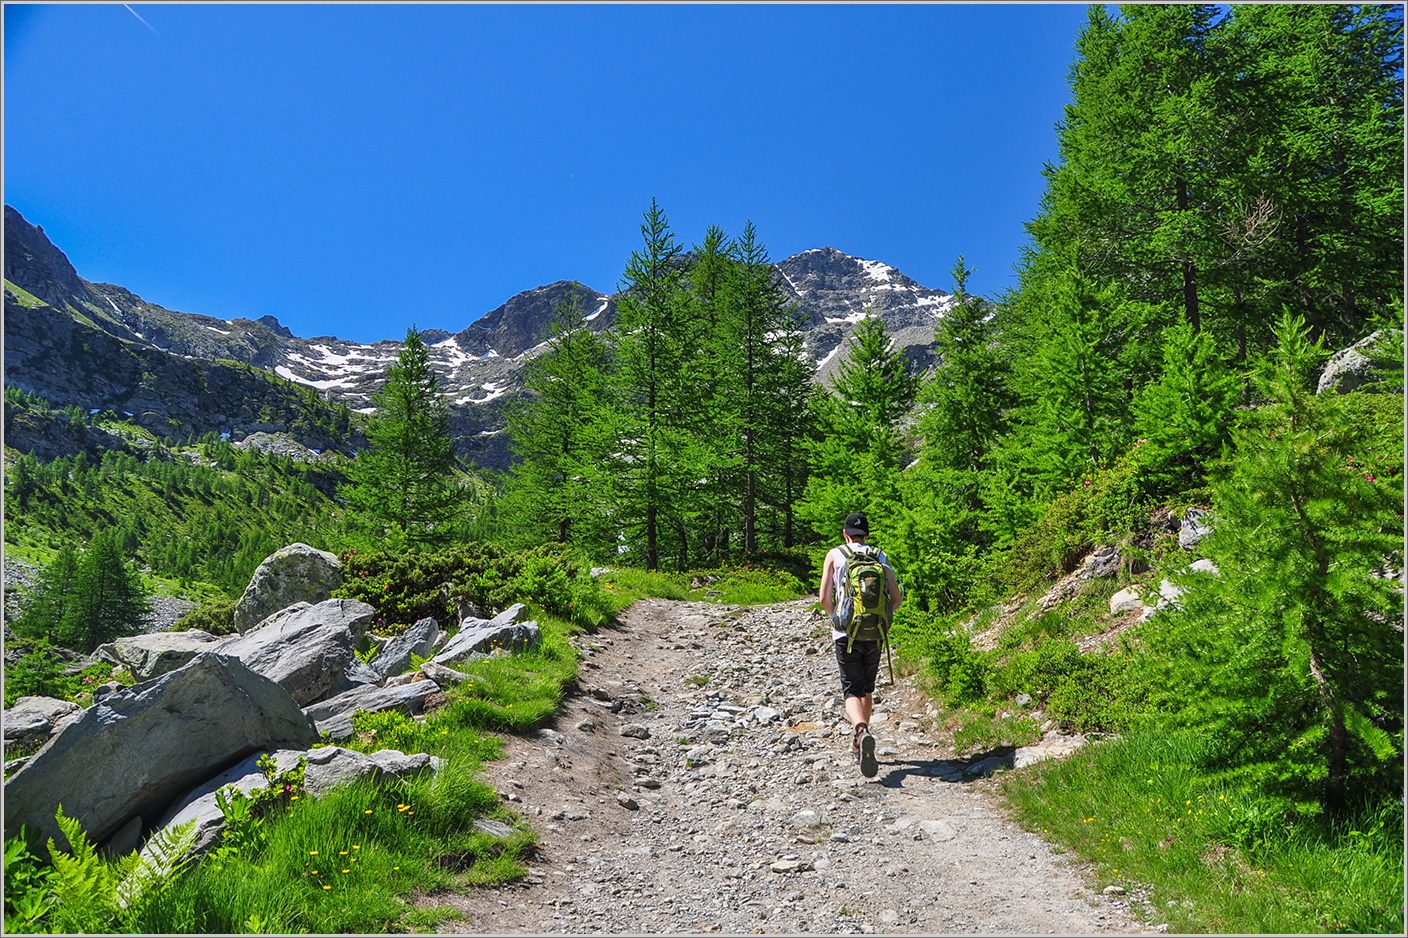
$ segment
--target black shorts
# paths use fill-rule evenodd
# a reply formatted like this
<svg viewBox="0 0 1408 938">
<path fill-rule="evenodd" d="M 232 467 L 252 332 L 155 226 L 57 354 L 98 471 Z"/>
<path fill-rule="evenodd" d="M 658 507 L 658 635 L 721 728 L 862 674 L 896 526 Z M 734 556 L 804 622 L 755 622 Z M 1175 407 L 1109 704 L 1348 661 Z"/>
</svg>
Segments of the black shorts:
<svg viewBox="0 0 1408 938">
<path fill-rule="evenodd" d="M 840 671 L 843 697 L 866 697 L 874 691 L 881 658 L 881 647 L 879 641 L 855 640 L 852 646 L 852 651 L 847 652 L 848 639 L 842 638 L 835 641 L 836 656 Z"/>
</svg>

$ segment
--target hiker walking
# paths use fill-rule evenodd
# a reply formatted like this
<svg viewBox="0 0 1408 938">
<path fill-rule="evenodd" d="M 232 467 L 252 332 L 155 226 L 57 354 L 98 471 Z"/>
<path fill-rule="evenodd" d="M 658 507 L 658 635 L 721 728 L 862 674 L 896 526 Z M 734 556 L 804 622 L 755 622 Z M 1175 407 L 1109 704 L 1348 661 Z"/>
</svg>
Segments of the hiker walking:
<svg viewBox="0 0 1408 938">
<path fill-rule="evenodd" d="M 842 544 L 826 553 L 818 599 L 833 621 L 832 633 L 839 667 L 846 714 L 854 729 L 852 751 L 859 762 L 863 776 L 874 777 L 878 770 L 874 738 L 869 731 L 875 685 L 879 669 L 882 643 L 887 643 L 888 630 L 894 611 L 903 602 L 903 592 L 884 552 L 865 543 L 869 535 L 868 521 L 864 513 L 852 513 L 844 520 Z"/>
</svg>

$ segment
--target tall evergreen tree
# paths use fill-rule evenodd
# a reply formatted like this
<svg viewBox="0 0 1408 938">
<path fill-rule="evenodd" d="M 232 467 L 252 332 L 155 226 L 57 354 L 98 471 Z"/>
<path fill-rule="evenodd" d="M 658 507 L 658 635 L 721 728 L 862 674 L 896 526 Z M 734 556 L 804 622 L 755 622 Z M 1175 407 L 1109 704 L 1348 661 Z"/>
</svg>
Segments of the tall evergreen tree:
<svg viewBox="0 0 1408 938">
<path fill-rule="evenodd" d="M 1333 342 L 1350 342 L 1362 337 L 1364 323 L 1403 295 L 1403 9 L 1401 5 L 1240 4 L 1231 6 L 1225 45 L 1246 51 L 1241 79 L 1245 112 L 1255 118 L 1245 173 L 1280 220 L 1262 263 L 1248 271 L 1267 285 L 1264 319 L 1270 325 L 1285 302 L 1301 313 L 1315 332 L 1325 331 Z"/>
<path fill-rule="evenodd" d="M 1103 284 L 1090 275 L 1072 251 L 1058 265 L 1051 256 L 1038 257 L 1024 273 L 1023 290 L 1008 303 L 1008 333 L 1013 370 L 1013 388 L 1021 399 L 1013 433 L 1004 439 L 1000 461 L 1018 467 L 1034 486 L 1052 495 L 1085 470 L 1106 463 L 1124 450 L 1131 437 L 1128 415 L 1135 376 L 1144 371 L 1154 312 L 1150 306 L 1127 298 L 1118 284 Z"/>
<path fill-rule="evenodd" d="M 598 470 L 606 447 L 601 435 L 607 367 L 607 349 L 604 340 L 589 328 L 575 283 L 570 292 L 556 307 L 549 328 L 548 349 L 528 362 L 524 370 L 525 397 L 509 411 L 508 422 L 514 452 L 521 458 L 510 486 L 510 513 L 536 543 L 548 539 L 582 545 L 597 553 L 602 548 L 602 520 L 608 501 L 609 480 Z"/>
<path fill-rule="evenodd" d="M 924 412 L 917 425 L 924 439 L 923 458 L 931 466 L 974 474 L 982 472 L 989 452 L 1003 433 L 1004 413 L 1010 404 L 1007 386 L 1007 365 L 996 345 L 996 325 L 988 307 L 966 293 L 966 279 L 973 271 L 965 267 L 961 254 L 951 271 L 954 281 L 953 305 L 935 327 L 935 342 L 941 359 L 921 390 L 918 398 Z"/>
<path fill-rule="evenodd" d="M 1165 331 L 1163 369 L 1159 380 L 1146 385 L 1134 404 L 1133 413 L 1146 480 L 1176 488 L 1200 485 L 1209 467 L 1228 441 L 1238 400 L 1237 375 L 1226 368 L 1208 332 L 1194 332 L 1185 319 Z"/>
<path fill-rule="evenodd" d="M 867 312 L 851 336 L 846 357 L 841 361 L 829 395 L 819 396 L 817 410 L 818 438 L 809 446 L 811 473 L 798 511 L 821 537 L 834 538 L 843 518 L 851 511 L 864 510 L 879 519 L 893 516 L 898 497 L 896 483 L 907 449 L 898 421 L 909 412 L 918 390 L 918 379 L 904 356 L 885 332 L 883 321 Z"/>
<path fill-rule="evenodd" d="M 20 614 L 14 625 L 14 631 L 18 636 L 31 639 L 46 638 L 56 635 L 72 598 L 79 561 L 79 555 L 70 542 L 65 540 L 54 557 L 40 573 L 36 584 L 24 602 Z"/>
<path fill-rule="evenodd" d="M 1177 578 L 1186 592 L 1159 625 L 1152 686 L 1162 688 L 1176 720 L 1217 740 L 1216 771 L 1255 781 L 1262 789 L 1293 800 L 1313 797 L 1330 816 L 1345 814 L 1366 794 L 1400 793 L 1402 777 L 1403 677 L 1402 595 L 1384 567 L 1403 565 L 1401 399 L 1394 394 L 1315 395 L 1311 386 L 1312 370 L 1324 358 L 1323 343 L 1311 340 L 1303 318 L 1284 316 L 1278 331 L 1278 348 L 1259 370 L 1255 382 L 1265 401 L 1235 433 L 1235 456 L 1213 483 L 1214 534 L 1198 548 L 1217 566 L 1218 574 L 1192 573 Z"/>
<path fill-rule="evenodd" d="M 681 249 L 663 212 L 653 199 L 642 226 L 644 246 L 632 254 L 624 276 L 618 308 L 614 350 L 616 366 L 613 372 L 614 435 L 619 447 L 614 457 L 619 509 L 616 516 L 631 549 L 643 551 L 646 569 L 659 569 L 662 535 L 685 510 L 698 476 L 690 472 L 694 401 L 686 378 L 696 364 L 682 271 Z M 687 561 L 687 544 L 674 543 Z"/>
<path fill-rule="evenodd" d="M 449 426 L 449 414 L 420 332 L 410 327 L 397 361 L 389 370 L 385 384 L 372 396 L 376 411 L 366 423 L 370 449 L 359 454 L 348 469 L 350 484 L 339 487 L 339 494 L 376 539 L 388 532 L 393 542 L 415 549 L 447 544 L 462 513 L 463 492 L 455 476 L 456 457 Z"/>
<path fill-rule="evenodd" d="M 148 594 L 137 571 L 122 555 L 113 532 L 100 531 L 93 536 L 87 549 L 79 560 L 73 576 L 73 588 L 53 638 L 55 644 L 89 653 L 98 646 L 124 636 L 140 633 L 150 609 Z"/>
</svg>

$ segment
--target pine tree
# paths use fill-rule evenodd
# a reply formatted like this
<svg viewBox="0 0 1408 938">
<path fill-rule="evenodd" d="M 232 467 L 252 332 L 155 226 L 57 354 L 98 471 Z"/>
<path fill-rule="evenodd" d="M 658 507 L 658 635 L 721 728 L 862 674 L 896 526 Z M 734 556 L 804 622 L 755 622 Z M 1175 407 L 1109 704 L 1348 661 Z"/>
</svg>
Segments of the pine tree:
<svg viewBox="0 0 1408 938">
<path fill-rule="evenodd" d="M 589 329 L 575 282 L 569 294 L 556 305 L 549 327 L 548 349 L 524 366 L 525 397 L 508 412 L 508 423 L 514 452 L 521 458 L 510 484 L 509 511 L 534 544 L 550 539 L 584 545 L 593 551 L 602 548 L 602 519 L 607 506 L 608 479 L 597 470 L 606 447 L 601 435 L 608 355 L 604 340 Z"/>
<path fill-rule="evenodd" d="M 862 509 L 877 518 L 893 517 L 898 500 L 897 479 L 907 448 L 899 430 L 899 419 L 908 413 L 918 391 L 918 381 L 907 360 L 886 334 L 883 321 L 867 312 L 851 336 L 847 355 L 841 362 L 830 393 L 818 398 L 816 418 L 819 435 L 809 448 L 811 473 L 798 511 L 821 537 L 833 538 L 847 513 Z"/>
<path fill-rule="evenodd" d="M 1193 573 L 1174 578 L 1186 589 L 1178 609 L 1168 610 L 1157 630 L 1158 656 L 1149 658 L 1154 687 L 1162 688 L 1177 721 L 1218 741 L 1218 773 L 1255 780 L 1263 790 L 1289 799 L 1314 798 L 1328 815 L 1341 815 L 1366 794 L 1398 793 L 1402 778 L 1403 678 L 1402 597 L 1386 569 L 1402 569 L 1404 535 L 1401 515 L 1403 427 L 1397 395 L 1314 395 L 1310 380 L 1314 366 L 1325 358 L 1322 341 L 1311 342 L 1303 318 L 1283 316 L 1275 355 L 1258 369 L 1255 385 L 1267 401 L 1234 433 L 1235 457 L 1213 483 L 1214 534 L 1199 547 L 1218 569 L 1217 574 Z"/>
<path fill-rule="evenodd" d="M 372 396 L 376 411 L 367 422 L 366 434 L 370 449 L 359 454 L 347 470 L 351 483 L 339 487 L 339 494 L 378 540 L 388 528 L 394 544 L 403 544 L 414 549 L 443 545 L 449 541 L 463 511 L 464 494 L 455 476 L 456 456 L 450 432 L 448 409 L 429 361 L 429 352 L 414 325 L 408 331 L 397 361 L 389 370 L 385 384 Z"/>
<path fill-rule="evenodd" d="M 917 427 L 924 438 L 923 456 L 927 465 L 976 474 L 983 470 L 990 450 L 1003 433 L 1003 412 L 1011 405 L 1006 384 L 1008 367 L 996 345 L 996 325 L 987 306 L 966 293 L 966 279 L 973 271 L 965 267 L 961 254 L 951 271 L 954 281 L 953 305 L 935 328 L 935 341 L 941 360 L 923 386 L 918 399 L 924 410 Z"/>
<path fill-rule="evenodd" d="M 1264 317 L 1269 326 L 1284 302 L 1302 313 L 1315 331 L 1326 330 L 1333 341 L 1350 342 L 1362 337 L 1363 323 L 1403 295 L 1403 9 L 1401 5 L 1244 4 L 1231 6 L 1225 45 L 1246 51 L 1242 73 L 1244 111 L 1255 118 L 1244 172 L 1279 220 L 1261 263 L 1247 271 L 1265 284 Z"/>
<path fill-rule="evenodd" d="M 1188 322 L 1182 319 L 1164 332 L 1164 367 L 1159 380 L 1146 385 L 1133 407 L 1140 458 L 1146 469 L 1146 478 L 1176 490 L 1200 484 L 1212 462 L 1228 441 L 1238 397 L 1237 375 L 1226 368 L 1208 332 L 1194 332 Z"/>
<path fill-rule="evenodd" d="M 1013 432 L 1004 441 L 997 459 L 1028 479 L 1033 491 L 1057 492 L 1073 479 L 1121 454 L 1130 440 L 1128 413 L 1133 384 L 1148 354 L 1144 337 L 1158 334 L 1150 328 L 1155 312 L 1148 305 L 1127 299 L 1118 285 L 1099 283 L 1072 250 L 1060 263 L 1052 256 L 1040 257 L 1024 272 L 1023 290 L 1007 304 L 1009 349 L 1013 366 L 1012 386 L 1020 401 Z"/>
<path fill-rule="evenodd" d="M 140 633 L 150 609 L 147 591 L 137 571 L 123 556 L 113 532 L 98 531 L 74 569 L 72 592 L 54 634 L 54 643 L 89 654 L 98 646 L 124 636 Z"/>
<path fill-rule="evenodd" d="M 20 637 L 34 639 L 50 637 L 56 634 L 72 598 L 80 556 L 71 543 L 64 541 L 56 554 L 39 575 L 37 582 L 22 606 L 20 615 L 14 624 L 14 632 Z"/>
<path fill-rule="evenodd" d="M 672 535 L 678 559 L 687 564 L 688 548 L 681 520 L 690 507 L 698 477 L 693 444 L 698 401 L 688 379 L 698 364 L 680 248 L 662 210 L 653 199 L 641 228 L 645 245 L 633 253 L 624 275 L 616 325 L 612 395 L 614 408 L 612 433 L 619 449 L 612 455 L 613 475 L 618 481 L 618 510 L 615 516 L 631 550 L 643 550 L 646 569 L 659 568 L 663 535 Z"/>
</svg>

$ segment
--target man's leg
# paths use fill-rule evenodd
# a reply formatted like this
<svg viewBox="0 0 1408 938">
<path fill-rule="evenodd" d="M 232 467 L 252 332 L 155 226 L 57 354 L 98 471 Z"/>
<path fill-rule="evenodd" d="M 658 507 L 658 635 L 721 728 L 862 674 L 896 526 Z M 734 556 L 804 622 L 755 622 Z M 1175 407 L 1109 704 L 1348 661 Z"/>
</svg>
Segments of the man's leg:
<svg viewBox="0 0 1408 938">
<path fill-rule="evenodd" d="M 869 724 L 873 707 L 873 694 L 867 694 L 863 697 L 849 696 L 845 699 L 845 711 L 853 729 L 859 724 Z"/>
</svg>

